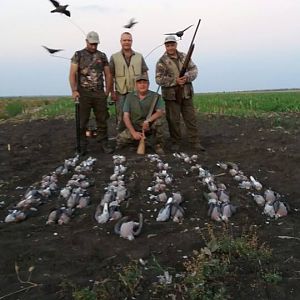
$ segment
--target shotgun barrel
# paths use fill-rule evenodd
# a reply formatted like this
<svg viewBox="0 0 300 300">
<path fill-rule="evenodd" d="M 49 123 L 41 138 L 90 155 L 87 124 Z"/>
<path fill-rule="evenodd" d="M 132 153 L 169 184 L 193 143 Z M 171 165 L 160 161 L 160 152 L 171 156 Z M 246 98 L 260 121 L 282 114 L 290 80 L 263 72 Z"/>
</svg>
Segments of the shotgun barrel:
<svg viewBox="0 0 300 300">
<path fill-rule="evenodd" d="M 75 112 L 76 130 L 76 150 L 79 155 L 81 152 L 80 137 L 81 133 L 80 126 L 80 104 L 79 99 L 78 97 L 75 101 Z"/>
</svg>

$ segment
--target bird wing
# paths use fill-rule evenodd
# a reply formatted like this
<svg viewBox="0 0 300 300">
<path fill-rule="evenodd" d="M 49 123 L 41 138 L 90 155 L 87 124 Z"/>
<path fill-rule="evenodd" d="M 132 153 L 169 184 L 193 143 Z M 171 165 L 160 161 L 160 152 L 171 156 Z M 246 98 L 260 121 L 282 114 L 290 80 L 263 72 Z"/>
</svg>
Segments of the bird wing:
<svg viewBox="0 0 300 300">
<path fill-rule="evenodd" d="M 47 47 L 43 45 L 41 46 L 44 48 L 51 54 L 61 51 L 63 50 L 61 49 L 52 49 Z"/>
<path fill-rule="evenodd" d="M 54 0 L 50 0 L 52 4 L 56 7 L 60 6 L 59 5 L 59 2 L 58 2 Z"/>
<path fill-rule="evenodd" d="M 166 33 L 163 35 L 176 35 L 176 33 Z"/>
<path fill-rule="evenodd" d="M 188 29 L 194 25 L 191 25 L 189 26 L 183 30 L 181 31 L 183 32 L 187 30 Z"/>
<path fill-rule="evenodd" d="M 133 235 L 136 236 L 138 236 L 141 232 L 143 225 L 143 216 L 140 212 L 139 217 L 139 221 L 138 225 L 139 224 L 137 229 L 133 231 Z"/>
<path fill-rule="evenodd" d="M 71 15 L 70 11 L 66 10 L 64 10 L 63 13 L 69 17 L 71 16 Z"/>
</svg>

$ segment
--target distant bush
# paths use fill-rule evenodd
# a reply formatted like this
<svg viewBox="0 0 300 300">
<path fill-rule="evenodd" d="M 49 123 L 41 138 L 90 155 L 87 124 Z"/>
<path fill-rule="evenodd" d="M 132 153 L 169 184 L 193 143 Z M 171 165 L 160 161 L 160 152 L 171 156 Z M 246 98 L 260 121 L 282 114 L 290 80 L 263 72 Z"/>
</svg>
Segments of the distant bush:
<svg viewBox="0 0 300 300">
<path fill-rule="evenodd" d="M 18 115 L 23 113 L 24 109 L 24 103 L 23 103 L 20 101 L 15 101 L 13 102 L 8 102 L 4 108 L 5 114 L 7 117 L 8 118 L 14 117 Z"/>
</svg>

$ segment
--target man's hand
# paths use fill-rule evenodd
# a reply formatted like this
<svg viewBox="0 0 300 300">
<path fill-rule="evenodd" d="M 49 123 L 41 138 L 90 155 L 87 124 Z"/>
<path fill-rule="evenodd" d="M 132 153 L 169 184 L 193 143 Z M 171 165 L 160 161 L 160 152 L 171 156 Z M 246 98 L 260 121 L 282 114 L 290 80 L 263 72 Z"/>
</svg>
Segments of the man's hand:
<svg viewBox="0 0 300 300">
<path fill-rule="evenodd" d="M 73 101 L 76 101 L 80 96 L 79 92 L 76 90 L 72 92 L 72 95 Z"/>
<path fill-rule="evenodd" d="M 144 134 L 140 132 L 134 131 L 136 132 L 131 133 L 134 139 L 137 140 L 141 140 L 144 136 Z"/>
<path fill-rule="evenodd" d="M 150 130 L 149 121 L 147 120 L 145 120 L 142 125 L 143 132 L 144 131 L 149 131 Z"/>
<path fill-rule="evenodd" d="M 180 77 L 176 78 L 176 81 L 177 85 L 184 85 L 187 81 L 187 77 L 185 76 Z"/>
</svg>

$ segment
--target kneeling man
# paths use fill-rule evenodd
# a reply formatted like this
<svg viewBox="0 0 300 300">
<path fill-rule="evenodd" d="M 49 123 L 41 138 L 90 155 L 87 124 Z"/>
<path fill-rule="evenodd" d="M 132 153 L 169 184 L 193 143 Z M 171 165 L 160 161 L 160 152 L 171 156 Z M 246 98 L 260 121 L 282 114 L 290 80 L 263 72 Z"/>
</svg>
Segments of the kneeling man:
<svg viewBox="0 0 300 300">
<path fill-rule="evenodd" d="M 138 142 L 145 137 L 150 138 L 152 146 L 157 154 L 164 154 L 163 145 L 162 118 L 165 112 L 164 108 L 164 104 L 159 94 L 149 90 L 149 80 L 147 75 L 140 75 L 136 77 L 135 88 L 136 90 L 127 94 L 123 108 L 123 120 L 126 128 L 117 135 L 117 150 L 128 144 Z M 153 111 L 152 110 L 153 104 L 155 104 Z"/>
</svg>

